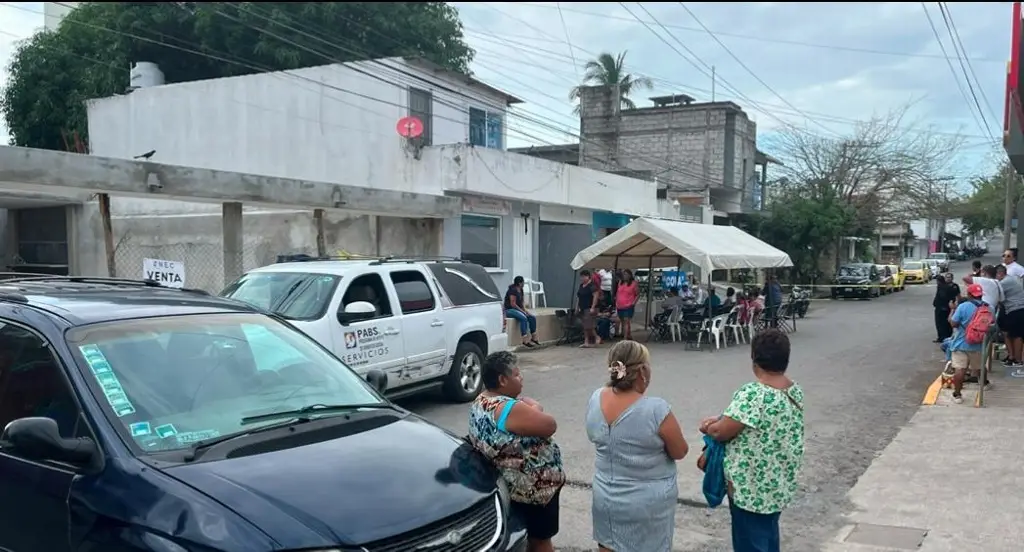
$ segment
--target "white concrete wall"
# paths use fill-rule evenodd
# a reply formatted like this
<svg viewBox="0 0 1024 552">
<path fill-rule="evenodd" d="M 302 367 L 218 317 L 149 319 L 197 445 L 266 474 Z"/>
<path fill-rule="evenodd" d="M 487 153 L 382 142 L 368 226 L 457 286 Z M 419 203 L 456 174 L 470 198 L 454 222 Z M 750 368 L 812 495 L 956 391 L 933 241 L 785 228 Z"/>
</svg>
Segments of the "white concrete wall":
<svg viewBox="0 0 1024 552">
<path fill-rule="evenodd" d="M 509 198 L 528 199 L 533 202 L 607 211 L 637 216 L 658 216 L 657 183 L 554 162 L 530 156 L 462 145 L 442 146 L 443 179 L 446 190 Z"/>
<path fill-rule="evenodd" d="M 440 78 L 398 60 L 381 61 L 419 78 L 414 78 L 374 63 L 320 66 L 290 71 L 167 85 L 137 90 L 127 95 L 88 101 L 90 149 L 93 155 L 127 158 L 155 149 L 154 162 L 407 191 L 413 184 L 384 169 L 403 164 L 410 155 L 396 129 L 397 121 L 408 114 L 408 87 L 428 89 L 433 92 L 433 144 L 467 143 L 470 106 L 505 113 L 504 100 L 471 87 Z M 437 185 L 431 190 L 416 182 L 416 191 L 441 193 Z M 380 79 L 362 74 L 355 69 L 378 75 Z"/>
</svg>

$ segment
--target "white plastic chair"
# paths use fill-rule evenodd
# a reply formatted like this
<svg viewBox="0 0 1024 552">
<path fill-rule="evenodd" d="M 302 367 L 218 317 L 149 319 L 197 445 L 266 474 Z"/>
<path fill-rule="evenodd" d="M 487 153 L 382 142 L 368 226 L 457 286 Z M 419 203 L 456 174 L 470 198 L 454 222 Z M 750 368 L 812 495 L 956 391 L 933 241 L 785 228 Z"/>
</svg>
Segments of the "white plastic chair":
<svg viewBox="0 0 1024 552">
<path fill-rule="evenodd" d="M 723 314 L 712 318 L 709 323 L 707 329 L 698 336 L 697 345 L 698 349 L 701 345 L 703 336 L 706 332 L 709 337 L 709 343 L 713 338 L 716 350 L 721 349 L 722 335 L 729 314 Z"/>
<path fill-rule="evenodd" d="M 539 308 L 538 300 L 542 300 L 543 304 L 543 307 L 547 308 L 546 297 L 543 282 L 531 280 L 532 279 L 524 279 L 524 292 L 530 308 Z"/>
<path fill-rule="evenodd" d="M 675 342 L 682 339 L 683 334 L 681 324 L 681 318 L 682 312 L 681 307 L 677 306 L 672 309 L 672 310 L 666 322 L 666 325 L 669 330 L 672 341 Z"/>
<path fill-rule="evenodd" d="M 731 330 L 734 341 L 738 344 L 745 343 L 744 334 L 746 325 L 739 322 L 739 316 L 740 306 L 734 306 L 727 315 L 725 330 Z"/>
</svg>

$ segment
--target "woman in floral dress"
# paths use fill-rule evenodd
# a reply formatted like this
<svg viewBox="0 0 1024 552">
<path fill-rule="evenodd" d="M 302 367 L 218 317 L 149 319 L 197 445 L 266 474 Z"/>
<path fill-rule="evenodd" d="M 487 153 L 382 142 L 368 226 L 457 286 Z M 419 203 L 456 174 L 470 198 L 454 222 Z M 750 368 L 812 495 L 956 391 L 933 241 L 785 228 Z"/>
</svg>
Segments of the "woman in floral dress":
<svg viewBox="0 0 1024 552">
<path fill-rule="evenodd" d="M 767 329 L 755 336 L 752 342 L 752 359 L 755 381 L 743 385 L 735 394 L 722 416 L 707 418 L 701 424 L 700 431 L 727 445 L 724 466 L 730 504 L 733 548 L 735 552 L 780 552 L 780 514 L 792 501 L 798 486 L 798 477 L 803 463 L 804 441 L 803 393 L 800 387 L 786 376 L 790 353 L 790 344 L 787 336 L 777 329 Z"/>
<path fill-rule="evenodd" d="M 544 411 L 540 404 L 529 398 L 521 396 L 523 384 L 517 358 L 512 352 L 500 351 L 487 356 L 483 365 L 482 378 L 485 389 L 471 406 L 469 418 L 469 439 L 472 445 L 492 462 L 499 471 L 509 490 L 511 511 L 526 527 L 528 542 L 527 552 L 554 552 L 552 540 L 559 530 L 559 494 L 565 480 L 560 449 L 552 438 L 557 428 L 556 420 Z"/>
</svg>

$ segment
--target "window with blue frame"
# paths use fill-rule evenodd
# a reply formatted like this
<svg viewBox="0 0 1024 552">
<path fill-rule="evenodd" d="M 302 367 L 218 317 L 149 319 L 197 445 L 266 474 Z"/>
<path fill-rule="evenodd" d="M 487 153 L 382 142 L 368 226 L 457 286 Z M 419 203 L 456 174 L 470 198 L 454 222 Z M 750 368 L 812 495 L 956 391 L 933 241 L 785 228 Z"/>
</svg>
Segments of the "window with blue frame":
<svg viewBox="0 0 1024 552">
<path fill-rule="evenodd" d="M 501 113 L 491 112 L 476 108 L 471 107 L 469 110 L 469 141 L 472 146 L 485 147 L 493 149 L 503 149 L 503 118 Z"/>
</svg>

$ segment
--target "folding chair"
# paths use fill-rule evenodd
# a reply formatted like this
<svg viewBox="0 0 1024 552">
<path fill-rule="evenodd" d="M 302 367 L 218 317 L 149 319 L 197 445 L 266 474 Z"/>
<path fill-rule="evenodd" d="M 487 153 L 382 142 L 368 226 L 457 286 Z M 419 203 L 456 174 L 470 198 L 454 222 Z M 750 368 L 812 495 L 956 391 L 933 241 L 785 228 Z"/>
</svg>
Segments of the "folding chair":
<svg viewBox="0 0 1024 552">
<path fill-rule="evenodd" d="M 583 334 L 582 323 L 575 313 L 571 313 L 563 309 L 555 310 L 555 317 L 561 323 L 563 332 L 561 337 L 555 344 L 560 345 L 570 344 L 583 340 Z"/>
</svg>

